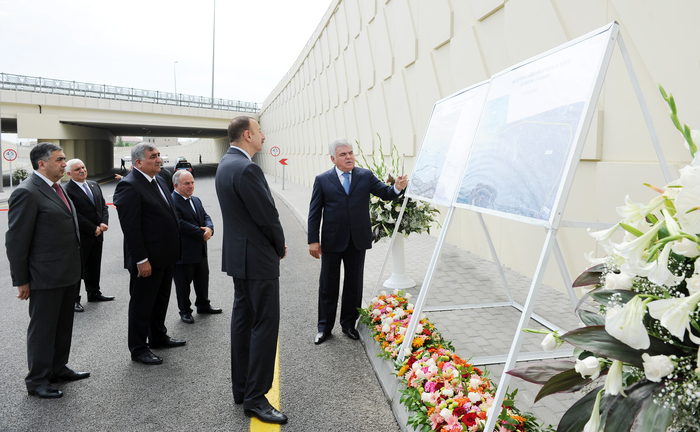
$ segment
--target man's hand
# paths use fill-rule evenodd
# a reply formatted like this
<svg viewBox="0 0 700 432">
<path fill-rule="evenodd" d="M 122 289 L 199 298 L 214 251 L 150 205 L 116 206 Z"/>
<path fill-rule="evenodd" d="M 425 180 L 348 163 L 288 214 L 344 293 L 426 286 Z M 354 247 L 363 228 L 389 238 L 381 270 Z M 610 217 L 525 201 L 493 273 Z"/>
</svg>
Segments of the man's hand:
<svg viewBox="0 0 700 432">
<path fill-rule="evenodd" d="M 407 175 L 403 175 L 398 177 L 395 182 L 395 187 L 400 191 L 404 189 L 408 184 L 408 177 Z"/>
<path fill-rule="evenodd" d="M 316 242 L 314 243 L 309 244 L 309 252 L 314 258 L 319 259 L 322 253 L 320 243 Z"/>
<path fill-rule="evenodd" d="M 94 231 L 94 236 L 96 236 L 96 237 L 102 234 L 102 230 L 100 226 L 97 226 L 95 232 Z"/>
<path fill-rule="evenodd" d="M 151 275 L 152 269 L 149 261 L 147 261 L 141 264 L 137 264 L 138 273 L 137 277 L 148 277 Z"/>
<path fill-rule="evenodd" d="M 208 227 L 200 227 L 204 232 L 204 233 L 203 237 L 204 241 L 208 241 L 212 236 L 213 235 L 213 231 Z"/>
<path fill-rule="evenodd" d="M 99 226 L 102 232 L 106 232 L 109 229 L 107 225 L 103 223 L 102 222 Z"/>
<path fill-rule="evenodd" d="M 285 245 L 285 251 L 284 256 L 279 259 L 281 260 L 285 258 L 286 258 L 288 250 L 288 248 L 286 244 Z"/>
<path fill-rule="evenodd" d="M 18 293 L 17 298 L 21 300 L 26 300 L 29 298 L 30 292 L 29 283 L 23 285 L 18 287 Z"/>
</svg>

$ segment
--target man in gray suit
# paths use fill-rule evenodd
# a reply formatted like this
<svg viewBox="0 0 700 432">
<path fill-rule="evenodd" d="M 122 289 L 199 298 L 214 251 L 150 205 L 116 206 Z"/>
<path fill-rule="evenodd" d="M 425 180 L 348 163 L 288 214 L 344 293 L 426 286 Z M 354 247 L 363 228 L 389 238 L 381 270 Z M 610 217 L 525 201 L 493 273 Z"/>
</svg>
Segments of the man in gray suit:
<svg viewBox="0 0 700 432">
<path fill-rule="evenodd" d="M 274 408 L 265 397 L 273 383 L 280 314 L 279 291 L 280 260 L 286 256 L 286 248 L 283 231 L 271 193 L 261 168 L 252 161 L 252 157 L 261 150 L 265 137 L 257 121 L 247 116 L 238 116 L 231 121 L 228 128 L 228 135 L 231 146 L 222 159 L 217 170 L 215 184 L 224 222 L 223 227 L 222 269 L 234 279 L 234 301 L 231 326 L 231 360 L 233 397 L 236 404 L 243 403 L 245 415 L 255 417 L 264 422 L 282 424 L 287 423 L 287 417 Z"/>
<path fill-rule="evenodd" d="M 63 392 L 50 385 L 55 382 L 80 380 L 91 376 L 86 372 L 76 372 L 67 367 L 71 343 L 75 300 L 81 277 L 81 260 L 78 221 L 75 208 L 58 182 L 65 173 L 66 159 L 61 147 L 51 143 L 39 143 L 30 151 L 30 159 L 34 171 L 33 175 L 14 190 L 9 200 L 8 229 L 6 236 L 6 249 L 10 267 L 13 286 L 18 286 L 18 299 L 29 300 L 30 320 L 27 335 L 27 349 L 29 372 L 25 379 L 28 394 L 44 398 L 60 398 Z"/>
</svg>

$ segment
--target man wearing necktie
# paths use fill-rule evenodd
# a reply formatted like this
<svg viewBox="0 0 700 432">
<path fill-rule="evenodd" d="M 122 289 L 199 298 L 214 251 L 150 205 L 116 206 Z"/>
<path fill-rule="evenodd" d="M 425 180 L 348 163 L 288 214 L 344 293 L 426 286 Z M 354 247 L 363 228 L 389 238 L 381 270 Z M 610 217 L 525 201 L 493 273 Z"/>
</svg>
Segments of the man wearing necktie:
<svg viewBox="0 0 700 432">
<path fill-rule="evenodd" d="M 73 202 L 76 209 L 80 230 L 82 263 L 83 267 L 83 278 L 87 295 L 88 302 L 98 302 L 115 300 L 113 296 L 106 296 L 101 293 L 100 285 L 101 264 L 104 234 L 108 229 L 109 212 L 101 189 L 96 182 L 87 180 L 87 170 L 83 162 L 79 159 L 72 159 L 67 162 L 66 170 L 71 180 L 66 185 L 66 192 Z M 84 308 L 80 303 L 80 291 L 78 291 L 74 306 L 76 312 L 83 312 Z"/>
<path fill-rule="evenodd" d="M 34 172 L 25 182 L 16 187 L 9 199 L 8 228 L 6 235 L 6 248 L 13 285 L 18 287 L 18 299 L 29 300 L 29 324 L 27 334 L 27 355 L 29 372 L 25 379 L 26 387 L 30 395 L 46 398 L 57 398 L 62 396 L 62 392 L 50 385 L 55 382 L 80 380 L 91 376 L 86 372 L 76 372 L 67 367 L 71 344 L 74 312 L 73 308 L 81 276 L 80 245 L 79 231 L 75 208 L 58 183 L 65 172 L 66 159 L 61 147 L 52 143 L 39 143 L 30 151 L 30 159 Z"/>
<path fill-rule="evenodd" d="M 214 228 L 211 218 L 206 212 L 200 199 L 194 196 L 194 179 L 191 173 L 185 170 L 177 170 L 173 176 L 174 192 L 172 192 L 172 198 L 180 217 L 180 230 L 182 246 L 182 254 L 174 269 L 174 280 L 179 311 L 182 321 L 189 324 L 194 323 L 190 299 L 190 285 L 194 283 L 194 290 L 196 294 L 195 306 L 198 314 L 220 314 L 223 310 L 211 306 L 208 296 L 209 273 L 206 242 L 212 237 Z"/>
<path fill-rule="evenodd" d="M 149 350 L 156 348 L 169 348 L 183 346 L 187 342 L 169 337 L 164 323 L 171 291 L 173 269 L 180 256 L 179 218 L 165 183 L 158 175 L 162 164 L 159 151 L 151 143 L 142 143 L 133 147 L 131 154 L 134 169 L 117 184 L 114 197 L 124 238 L 124 264 L 130 274 L 130 297 L 128 317 L 128 344 L 132 360 L 147 365 L 161 364 L 164 360 Z"/>
<path fill-rule="evenodd" d="M 318 332 L 315 338 L 315 344 L 323 343 L 330 336 L 335 320 L 340 287 L 340 267 L 342 261 L 345 271 L 340 318 L 341 330 L 351 339 L 356 340 L 360 338 L 355 326 L 362 297 L 364 261 L 366 250 L 372 247 L 372 235 L 369 214 L 370 193 L 384 200 L 395 200 L 408 183 L 407 176 L 399 176 L 393 187 L 381 182 L 370 170 L 356 167 L 352 145 L 344 137 L 332 141 L 329 148 L 331 161 L 335 166 L 330 170 L 317 176 L 313 187 L 308 219 L 308 234 L 309 252 L 316 259 L 321 258 L 321 271 L 319 283 L 318 318 Z"/>
</svg>

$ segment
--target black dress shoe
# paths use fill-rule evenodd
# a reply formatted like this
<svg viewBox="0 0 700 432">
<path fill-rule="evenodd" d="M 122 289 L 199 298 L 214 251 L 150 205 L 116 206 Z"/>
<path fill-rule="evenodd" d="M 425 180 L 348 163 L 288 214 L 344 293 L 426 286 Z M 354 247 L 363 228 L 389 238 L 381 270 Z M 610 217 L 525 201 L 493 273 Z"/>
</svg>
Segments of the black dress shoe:
<svg viewBox="0 0 700 432">
<path fill-rule="evenodd" d="M 314 344 L 318 345 L 322 343 L 332 336 L 333 335 L 329 332 L 319 332 L 315 337 Z"/>
<path fill-rule="evenodd" d="M 198 308 L 197 311 L 198 314 L 218 314 L 222 313 L 222 309 L 209 306 L 208 307 L 202 308 Z"/>
<path fill-rule="evenodd" d="M 88 302 L 96 302 L 111 301 L 115 299 L 115 297 L 113 296 L 106 296 L 101 293 L 98 293 L 94 294 L 88 294 Z"/>
<path fill-rule="evenodd" d="M 90 377 L 90 372 L 77 372 L 67 367 L 62 373 L 51 376 L 48 380 L 52 383 L 66 381 L 75 381 L 83 379 Z"/>
<path fill-rule="evenodd" d="M 181 314 L 181 320 L 186 323 L 188 324 L 192 324 L 195 322 L 191 314 L 192 313 L 184 313 L 186 314 Z"/>
<path fill-rule="evenodd" d="M 252 409 L 244 409 L 245 415 L 249 417 L 256 417 L 261 421 L 266 423 L 281 424 L 286 424 L 288 420 L 286 416 L 271 406 L 261 405 L 257 407 Z"/>
<path fill-rule="evenodd" d="M 359 334 L 357 330 L 353 328 L 343 328 L 342 331 L 344 333 L 351 339 L 354 340 L 359 340 Z"/>
<path fill-rule="evenodd" d="M 186 340 L 180 340 L 169 337 L 159 342 L 150 342 L 149 345 L 150 348 L 171 348 L 183 346 L 186 344 Z"/>
<path fill-rule="evenodd" d="M 33 396 L 37 396 L 41 398 L 59 398 L 63 396 L 63 393 L 59 390 L 49 385 L 44 385 L 32 390 L 28 390 L 28 394 Z"/>
<path fill-rule="evenodd" d="M 146 352 L 139 355 L 131 355 L 133 361 L 147 365 L 157 365 L 163 363 L 163 359 L 157 356 L 149 351 Z"/>
<path fill-rule="evenodd" d="M 78 299 L 75 303 L 74 308 L 74 312 L 79 312 L 77 313 L 84 312 L 84 308 L 83 307 L 80 303 Z"/>
</svg>

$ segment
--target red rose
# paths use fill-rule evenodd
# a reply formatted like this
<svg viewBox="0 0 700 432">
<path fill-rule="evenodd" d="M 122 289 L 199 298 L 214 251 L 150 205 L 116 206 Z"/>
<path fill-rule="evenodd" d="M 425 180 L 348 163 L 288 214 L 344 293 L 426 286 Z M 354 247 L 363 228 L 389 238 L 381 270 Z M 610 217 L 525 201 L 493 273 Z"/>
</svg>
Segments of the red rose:
<svg viewBox="0 0 700 432">
<path fill-rule="evenodd" d="M 477 414 L 473 412 L 469 412 L 469 413 L 464 414 L 461 419 L 462 422 L 468 427 L 470 427 L 476 424 Z"/>
</svg>

